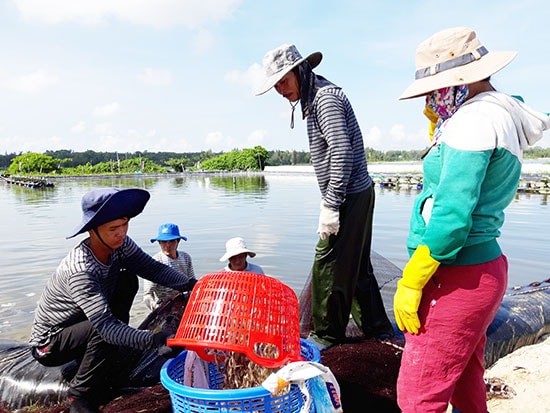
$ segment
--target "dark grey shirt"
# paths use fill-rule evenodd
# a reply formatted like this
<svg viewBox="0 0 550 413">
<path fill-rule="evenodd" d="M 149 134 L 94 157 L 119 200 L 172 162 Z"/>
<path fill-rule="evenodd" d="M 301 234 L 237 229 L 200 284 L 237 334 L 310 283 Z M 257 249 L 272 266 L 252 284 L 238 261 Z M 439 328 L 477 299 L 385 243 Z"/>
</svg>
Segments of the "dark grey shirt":
<svg viewBox="0 0 550 413">
<path fill-rule="evenodd" d="M 155 260 L 136 245 L 134 241 L 127 236 L 122 246 L 112 254 L 110 264 L 106 265 L 97 260 L 88 245 L 88 238 L 77 244 L 61 262 L 48 282 L 38 303 L 29 342 L 31 346 L 43 346 L 49 343 L 51 336 L 57 334 L 65 327 L 88 319 L 107 343 L 128 346 L 138 349 L 145 349 L 151 346 L 153 332 L 136 329 L 125 324 L 112 315 L 109 305 L 121 268 L 125 268 L 129 271 L 157 283 L 183 291 L 191 278 Z"/>
<path fill-rule="evenodd" d="M 307 128 L 312 162 L 324 203 L 329 209 L 337 210 L 345 200 L 347 195 L 361 192 L 369 188 L 373 183 L 368 173 L 362 134 L 350 102 L 340 88 L 332 85 L 322 87 L 318 90 L 313 101 L 311 112 L 307 118 Z"/>
</svg>

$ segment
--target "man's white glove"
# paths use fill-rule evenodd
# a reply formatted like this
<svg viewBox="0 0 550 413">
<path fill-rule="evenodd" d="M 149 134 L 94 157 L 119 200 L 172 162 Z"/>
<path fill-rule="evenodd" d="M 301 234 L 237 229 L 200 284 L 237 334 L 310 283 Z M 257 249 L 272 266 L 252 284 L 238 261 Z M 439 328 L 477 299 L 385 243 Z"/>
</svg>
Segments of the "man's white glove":
<svg viewBox="0 0 550 413">
<path fill-rule="evenodd" d="M 337 210 L 335 211 L 328 208 L 324 205 L 323 201 L 321 201 L 320 208 L 319 224 L 317 232 L 322 240 L 324 240 L 332 234 L 337 235 L 339 228 L 339 211 Z"/>
</svg>

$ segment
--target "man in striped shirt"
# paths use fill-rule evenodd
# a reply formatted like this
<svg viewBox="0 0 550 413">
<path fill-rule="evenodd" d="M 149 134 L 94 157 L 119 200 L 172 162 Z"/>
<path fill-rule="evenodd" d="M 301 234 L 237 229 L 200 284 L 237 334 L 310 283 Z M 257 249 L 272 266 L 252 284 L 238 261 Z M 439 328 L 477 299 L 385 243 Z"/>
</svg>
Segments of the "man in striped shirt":
<svg viewBox="0 0 550 413">
<path fill-rule="evenodd" d="M 292 107 L 291 128 L 294 124 L 294 109 L 300 101 L 303 119 L 307 119 L 307 129 L 311 158 L 322 197 L 318 230 L 320 237 L 316 250 L 312 273 L 312 306 L 313 330 L 309 337 L 321 350 L 346 340 L 345 333 L 350 314 L 367 337 L 388 338 L 394 335 L 393 328 L 387 316 L 370 260 L 374 198 L 374 189 L 372 180 L 368 173 L 362 135 L 351 105 L 342 89 L 312 71 L 321 61 L 323 54 L 316 52 L 303 59 L 294 45 L 283 45 L 265 54 L 263 61 L 267 79 L 257 94 L 262 94 L 273 88 L 290 102 Z"/>
<path fill-rule="evenodd" d="M 78 364 L 77 372 L 69 384 L 68 394 L 72 412 L 96 412 L 99 404 L 109 392 L 109 377 L 113 377 L 112 366 L 117 356 L 119 345 L 142 350 L 165 346 L 168 334 L 162 331 L 154 333 L 128 326 L 129 312 L 139 285 L 137 276 L 183 291 L 192 289 L 196 282 L 195 277 L 189 277 L 155 260 L 140 248 L 127 235 L 129 220 L 142 212 L 150 196 L 147 191 L 140 189 L 127 189 L 103 188 L 88 192 L 82 199 L 83 218 L 81 223 L 67 239 L 88 231 L 89 236 L 74 247 L 62 261 L 47 284 L 38 303 L 30 339 L 33 357 L 46 366 L 57 366 L 76 360 Z"/>
</svg>

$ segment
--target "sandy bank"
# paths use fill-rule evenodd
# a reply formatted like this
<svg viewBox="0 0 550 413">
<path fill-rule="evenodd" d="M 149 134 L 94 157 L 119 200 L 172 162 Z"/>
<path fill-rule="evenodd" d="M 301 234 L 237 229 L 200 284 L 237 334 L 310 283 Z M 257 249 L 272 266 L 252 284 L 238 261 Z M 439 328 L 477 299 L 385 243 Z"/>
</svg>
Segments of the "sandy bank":
<svg viewBox="0 0 550 413">
<path fill-rule="evenodd" d="M 537 344 L 522 347 L 500 359 L 485 372 L 485 378 L 497 383 L 493 392 L 488 392 L 488 411 L 492 413 L 517 413 L 521 412 L 538 413 L 550 412 L 550 394 L 548 390 L 548 383 L 550 383 L 550 335 L 547 336 Z M 450 406 L 446 413 L 452 413 Z"/>
<path fill-rule="evenodd" d="M 497 361 L 493 366 L 486 371 L 485 378 L 499 378 L 516 393 L 510 398 L 493 398 L 488 401 L 488 411 L 494 413 L 515 413 L 520 412 L 541 413 L 550 411 L 550 394 L 549 390 L 550 376 L 550 334 L 545 339 L 537 344 L 523 347 Z"/>
</svg>

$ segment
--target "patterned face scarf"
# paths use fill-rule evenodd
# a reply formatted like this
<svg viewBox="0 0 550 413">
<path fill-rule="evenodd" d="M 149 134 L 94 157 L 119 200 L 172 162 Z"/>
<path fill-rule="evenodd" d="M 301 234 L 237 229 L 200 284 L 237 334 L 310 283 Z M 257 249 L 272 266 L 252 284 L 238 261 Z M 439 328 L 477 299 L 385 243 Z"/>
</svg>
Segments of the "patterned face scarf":
<svg viewBox="0 0 550 413">
<path fill-rule="evenodd" d="M 421 157 L 422 160 L 437 143 L 441 133 L 440 130 L 441 125 L 454 114 L 465 101 L 469 91 L 468 85 L 461 85 L 459 86 L 452 86 L 434 91 L 426 96 L 426 105 L 424 113 L 430 120 L 431 124 L 430 135 L 431 145 L 425 153 Z"/>
<path fill-rule="evenodd" d="M 469 90 L 467 85 L 462 85 L 458 86 L 452 86 L 434 91 L 426 96 L 426 105 L 428 105 L 439 118 L 438 125 L 451 117 L 465 101 Z"/>
</svg>

